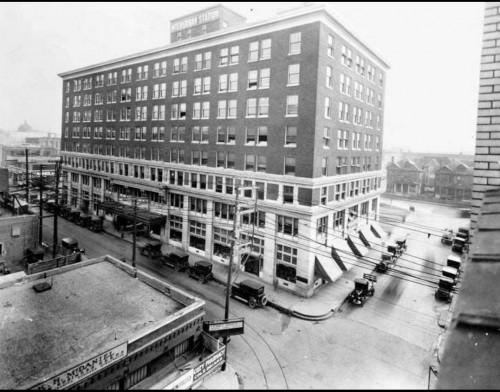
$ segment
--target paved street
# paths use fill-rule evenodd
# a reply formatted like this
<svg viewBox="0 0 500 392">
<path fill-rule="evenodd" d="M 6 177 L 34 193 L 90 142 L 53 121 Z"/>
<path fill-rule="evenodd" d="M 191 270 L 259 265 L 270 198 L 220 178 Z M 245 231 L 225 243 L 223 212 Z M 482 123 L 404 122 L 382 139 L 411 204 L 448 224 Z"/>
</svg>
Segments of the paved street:
<svg viewBox="0 0 500 392">
<path fill-rule="evenodd" d="M 269 307 L 251 310 L 246 304 L 232 299 L 230 305 L 231 317 L 245 317 L 245 335 L 232 337 L 228 352 L 228 362 L 238 375 L 240 383 L 244 389 L 312 389 L 339 388 L 352 389 L 427 388 L 429 364 L 435 363 L 436 342 L 442 331 L 437 322 L 440 313 L 450 306 L 434 299 L 435 284 L 440 274 L 440 266 L 450 252 L 450 246 L 442 245 L 437 234 L 428 238 L 426 227 L 456 229 L 467 220 L 458 218 L 455 209 L 410 203 L 416 207 L 414 212 L 408 215 L 405 222 L 396 225 L 414 229 L 408 238 L 408 250 L 400 259 L 395 270 L 385 274 L 377 273 L 376 293 L 362 308 L 347 304 L 329 320 L 313 322 L 292 318 Z M 203 285 L 162 265 L 159 260 L 149 260 L 137 252 L 137 267 L 161 278 L 167 280 L 206 300 L 207 320 L 223 318 L 225 298 L 223 285 L 213 282 Z M 61 219 L 59 223 L 59 240 L 66 236 L 76 237 L 90 258 L 106 253 L 131 260 L 131 245 L 108 234 L 96 234 Z M 45 219 L 44 241 L 51 242 L 52 219 Z M 398 206 L 408 210 L 408 203 L 394 201 Z M 406 272 L 408 281 L 396 278 Z M 390 292 L 393 282 L 399 282 L 394 291 Z"/>
</svg>

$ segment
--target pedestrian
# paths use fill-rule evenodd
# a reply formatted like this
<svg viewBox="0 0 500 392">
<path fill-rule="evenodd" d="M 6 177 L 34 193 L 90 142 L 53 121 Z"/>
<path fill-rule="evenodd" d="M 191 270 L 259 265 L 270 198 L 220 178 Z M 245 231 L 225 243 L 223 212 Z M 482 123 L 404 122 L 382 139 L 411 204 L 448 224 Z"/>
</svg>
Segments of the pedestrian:
<svg viewBox="0 0 500 392">
<path fill-rule="evenodd" d="M 431 235 L 432 234 L 428 233 L 428 240 L 430 237 Z"/>
</svg>

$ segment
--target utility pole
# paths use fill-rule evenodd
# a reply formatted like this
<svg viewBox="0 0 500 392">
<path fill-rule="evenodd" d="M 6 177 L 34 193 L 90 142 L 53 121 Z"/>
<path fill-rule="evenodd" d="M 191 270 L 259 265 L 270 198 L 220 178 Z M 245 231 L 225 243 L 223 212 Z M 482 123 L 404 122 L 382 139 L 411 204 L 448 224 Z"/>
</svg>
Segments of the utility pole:
<svg viewBox="0 0 500 392">
<path fill-rule="evenodd" d="M 29 203 L 29 165 L 28 154 L 28 150 L 26 147 L 25 151 L 26 163 L 25 174 L 26 198 L 26 202 Z"/>
<path fill-rule="evenodd" d="M 53 258 L 55 258 L 57 253 L 58 231 L 58 225 L 57 227 L 58 222 L 59 204 L 58 200 L 59 194 L 59 179 L 60 171 L 62 163 L 62 156 L 59 161 L 55 165 L 55 201 L 54 210 L 53 215 L 54 213 L 53 234 Z"/>
<path fill-rule="evenodd" d="M 224 317 L 226 321 L 229 317 L 229 302 L 231 287 L 231 279 L 233 263 L 233 257 L 234 259 L 236 241 L 237 241 L 236 235 L 236 231 L 238 214 L 238 210 L 239 194 L 240 190 L 248 189 L 250 187 L 242 187 L 236 186 L 235 205 L 234 217 L 233 222 L 233 229 L 229 260 L 229 264 L 227 282 L 226 292 L 225 313 Z M 225 346 L 225 356 L 226 360 L 221 367 L 221 371 L 225 371 L 227 362 L 227 349 L 228 337 L 224 335 L 223 343 Z"/>
<path fill-rule="evenodd" d="M 43 168 L 43 164 L 40 164 L 40 169 L 39 190 L 39 198 L 40 196 L 39 205 L 39 222 L 40 220 L 39 229 L 39 244 L 41 245 L 43 241 L 42 239 L 43 221 L 43 179 L 42 174 Z"/>
<path fill-rule="evenodd" d="M 135 267 L 136 255 L 136 234 L 137 214 L 137 197 L 135 196 L 133 200 L 134 206 L 133 204 L 134 209 L 133 220 L 133 240 L 132 259 L 132 267 L 136 268 Z"/>
</svg>

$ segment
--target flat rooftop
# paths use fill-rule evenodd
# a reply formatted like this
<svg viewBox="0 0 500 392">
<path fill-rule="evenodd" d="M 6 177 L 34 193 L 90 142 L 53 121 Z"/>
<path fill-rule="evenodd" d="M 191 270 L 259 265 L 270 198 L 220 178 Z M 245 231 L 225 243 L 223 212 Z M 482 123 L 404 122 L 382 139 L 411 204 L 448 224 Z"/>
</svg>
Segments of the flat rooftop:
<svg viewBox="0 0 500 392">
<path fill-rule="evenodd" d="M 91 264 L 78 266 L 35 281 L 17 282 L 0 289 L 0 389 L 18 389 L 31 384 L 71 366 L 75 366 L 92 357 L 133 338 L 186 306 L 157 290 L 108 261 L 106 260 Z M 32 286 L 45 281 L 53 284 L 51 289 L 40 293 L 34 290 Z"/>
</svg>

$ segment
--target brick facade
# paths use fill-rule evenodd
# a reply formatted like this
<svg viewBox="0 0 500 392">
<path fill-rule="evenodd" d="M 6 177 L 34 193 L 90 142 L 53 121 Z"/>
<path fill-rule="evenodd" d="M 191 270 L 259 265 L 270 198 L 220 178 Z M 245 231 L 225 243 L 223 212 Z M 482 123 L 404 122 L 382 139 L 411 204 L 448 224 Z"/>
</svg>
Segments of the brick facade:
<svg viewBox="0 0 500 392">
<path fill-rule="evenodd" d="M 472 198 L 471 225 L 473 229 L 476 223 L 484 192 L 491 189 L 500 188 L 500 56 L 500 2 L 485 2 L 483 45 L 481 56 L 481 66 L 476 141 L 474 179 Z"/>
</svg>

